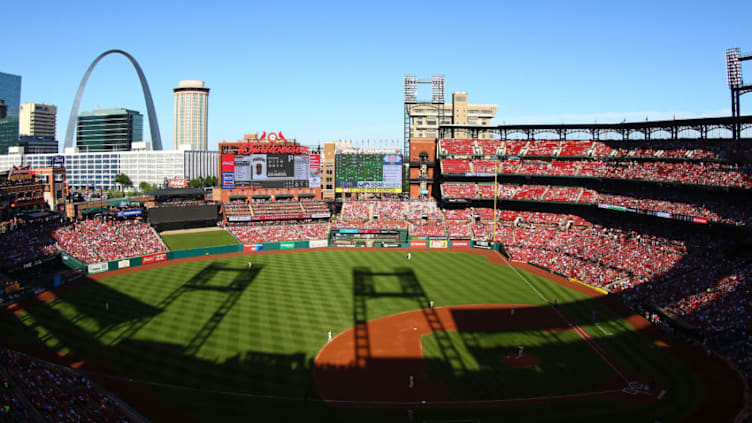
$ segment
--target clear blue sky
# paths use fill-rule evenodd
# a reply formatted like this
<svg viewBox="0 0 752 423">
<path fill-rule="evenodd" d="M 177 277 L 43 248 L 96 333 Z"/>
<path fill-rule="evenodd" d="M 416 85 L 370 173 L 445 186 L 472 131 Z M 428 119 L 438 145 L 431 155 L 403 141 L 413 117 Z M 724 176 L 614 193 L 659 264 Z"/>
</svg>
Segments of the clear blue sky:
<svg viewBox="0 0 752 423">
<path fill-rule="evenodd" d="M 730 110 L 725 68 L 725 48 L 736 47 L 752 52 L 752 31 L 742 22 L 730 22 L 731 17 L 747 18 L 752 15 L 752 1 L 720 2 L 538 2 L 356 2 L 233 2 L 213 1 L 189 2 L 131 1 L 109 2 L 6 1 L 3 5 L 0 71 L 23 75 L 21 102 L 42 102 L 58 105 L 58 139 L 62 141 L 75 91 L 89 63 L 102 51 L 115 48 L 128 51 L 141 63 L 150 84 L 166 149 L 172 146 L 173 89 L 181 79 L 202 79 L 210 87 L 209 144 L 213 150 L 219 140 L 237 140 L 245 133 L 281 130 L 286 137 L 295 136 L 306 145 L 333 139 L 401 139 L 403 131 L 403 74 L 410 73 L 426 79 L 436 73 L 445 74 L 447 95 L 454 91 L 468 91 L 470 103 L 499 104 L 498 123 L 609 121 L 728 115 Z M 125 57 L 109 56 L 99 63 L 88 83 L 80 110 L 125 106 L 146 113 L 138 78 Z M 748 82 L 752 77 L 752 64 L 747 64 Z"/>
</svg>

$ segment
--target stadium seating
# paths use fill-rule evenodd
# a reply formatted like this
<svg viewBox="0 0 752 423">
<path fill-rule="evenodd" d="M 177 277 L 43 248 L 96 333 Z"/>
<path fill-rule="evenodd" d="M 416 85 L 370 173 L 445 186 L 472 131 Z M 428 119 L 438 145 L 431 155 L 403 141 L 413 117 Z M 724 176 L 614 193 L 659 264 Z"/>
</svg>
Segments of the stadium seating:
<svg viewBox="0 0 752 423">
<path fill-rule="evenodd" d="M 126 422 L 130 421 L 124 412 L 113 399 L 101 392 L 87 377 L 73 373 L 72 371 L 37 360 L 11 350 L 0 348 L 0 361 L 25 397 L 41 417 L 50 422 Z M 33 414 L 23 409 L 17 393 L 13 402 L 19 412 L 14 417 L 30 416 Z M 36 421 L 33 419 L 12 419 L 4 421 Z M 10 416 L 0 413 L 0 417 L 5 418 Z M 2 392 L 7 395 L 8 389 Z"/>
<path fill-rule="evenodd" d="M 26 263 L 41 259 L 54 254 L 59 251 L 51 234 L 62 225 L 60 219 L 53 219 L 47 222 L 24 222 L 22 221 L 11 224 L 12 228 L 4 233 L 0 234 L 0 243 L 5 247 L 0 255 L 0 269 L 9 269 L 21 266 Z"/>
<path fill-rule="evenodd" d="M 126 258 L 140 256 L 166 251 L 165 247 L 149 225 L 138 220 L 105 220 L 101 218 L 93 218 L 88 220 L 78 221 L 71 225 L 57 229 L 52 235 L 61 249 L 84 263 L 90 264 L 105 261 L 119 260 Z"/>
<path fill-rule="evenodd" d="M 329 232 L 329 224 L 296 224 L 294 225 L 277 225 L 255 226 L 228 226 L 227 229 L 242 243 L 252 243 L 275 242 L 306 240 L 312 240 L 327 239 Z"/>
<path fill-rule="evenodd" d="M 444 226 L 436 225 L 414 225 L 410 227 L 410 235 L 414 237 L 447 238 L 447 231 Z"/>
</svg>

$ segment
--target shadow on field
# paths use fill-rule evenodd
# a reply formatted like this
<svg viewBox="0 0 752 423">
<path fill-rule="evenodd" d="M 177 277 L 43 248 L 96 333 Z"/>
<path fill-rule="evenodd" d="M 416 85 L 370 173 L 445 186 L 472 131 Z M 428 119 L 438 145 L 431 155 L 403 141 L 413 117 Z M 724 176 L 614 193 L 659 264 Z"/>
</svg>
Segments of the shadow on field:
<svg viewBox="0 0 752 423">
<path fill-rule="evenodd" d="M 264 267 L 260 263 L 250 270 L 224 267 L 211 262 L 153 306 L 124 295 L 98 282 L 58 300 L 71 304 L 77 313 L 71 318 L 45 302 L 29 307 L 25 316 L 8 316 L 0 325 L 10 339 L 32 339 L 33 346 L 26 351 L 67 365 L 66 359 L 38 354 L 43 342 L 80 358 L 106 357 L 109 367 L 88 359 L 81 369 L 92 373 L 96 380 L 155 421 L 171 420 L 167 410 L 140 410 L 143 399 L 123 388 L 136 384 L 149 389 L 198 420 L 248 421 L 250 415 L 269 421 L 407 421 L 404 410 L 382 409 L 365 411 L 327 406 L 320 402 L 312 375 L 335 385 L 336 398 L 358 400 L 392 398 L 412 402 L 407 406 L 420 408 L 419 400 L 491 398 L 494 391 L 516 396 L 584 390 L 586 379 L 577 380 L 576 367 L 604 368 L 603 362 L 592 363 L 593 352 L 582 353 L 589 346 L 561 338 L 556 332 L 570 329 L 549 304 L 516 310 L 513 319 L 508 310 L 454 310 L 451 317 L 459 332 L 453 335 L 430 305 L 425 289 L 412 269 L 401 266 L 389 272 L 374 272 L 370 267 L 357 267 L 352 270 L 353 316 L 355 343 L 352 366 L 317 366 L 303 354 L 276 354 L 249 350 L 219 362 L 196 356 Z M 641 416 L 665 415 L 693 407 L 704 389 L 669 365 L 650 361 L 664 352 L 679 354 L 715 375 L 708 383 L 705 394 L 712 399 L 716 419 L 726 419 L 741 403 L 742 384 L 719 359 L 705 357 L 701 350 L 675 341 L 653 328 L 609 334 L 594 333 L 598 343 L 620 363 L 635 362 L 639 370 L 671 390 L 664 403 L 628 406 Z M 384 297 L 411 299 L 432 331 L 432 357 L 425 360 L 406 358 L 373 359 L 369 328 L 369 300 Z M 140 330 L 185 294 L 199 291 L 221 292 L 227 295 L 186 345 L 135 339 Z M 572 406 L 556 405 L 553 413 L 522 407 L 477 410 L 419 409 L 420 418 L 473 418 L 485 421 L 497 421 L 501 415 L 508 421 L 599 421 L 625 413 L 626 407 L 612 401 L 592 408 L 588 402 L 574 402 Z M 551 333 L 548 344 L 526 349 L 527 354 L 540 356 L 543 370 L 515 369 L 512 383 L 508 367 L 500 361 L 509 351 L 509 346 L 487 341 L 484 336 L 498 331 L 517 331 L 528 328 Z M 559 304 L 559 309 L 571 320 L 581 325 L 605 323 L 634 314 L 617 303 L 617 297 L 632 294 L 628 291 L 605 299 L 590 298 Z M 399 285 L 392 291 L 377 290 L 377 278 L 395 278 Z M 90 334 L 75 323 L 87 318 L 96 319 L 99 331 Z M 121 324 L 126 326 L 117 337 L 105 345 L 99 337 Z M 650 289 L 670 289 L 676 280 L 655 278 Z M 414 369 L 426 369 L 427 378 L 417 378 L 415 388 L 409 386 L 408 377 Z M 219 272 L 231 272 L 224 287 L 210 284 Z M 646 340 L 644 334 L 667 342 L 661 347 Z M 21 319 L 33 319 L 36 323 L 28 327 Z M 556 375 L 556 383 L 546 379 L 546 375 Z M 124 374 L 135 381 L 113 376 Z M 369 383 L 379 374 L 379 383 Z M 497 387 L 510 382 L 510 387 Z"/>
<path fill-rule="evenodd" d="M 375 272 L 367 267 L 355 267 L 352 272 L 353 288 L 354 351 L 355 364 L 359 367 L 372 367 L 371 358 L 371 349 L 369 337 L 368 311 L 367 302 L 369 298 L 391 297 L 400 298 L 412 298 L 422 312 L 430 328 L 435 332 L 440 345 L 441 352 L 445 360 L 453 366 L 460 368 L 464 366 L 455 347 L 449 338 L 441 321 L 432 307 L 426 293 L 414 272 L 412 268 L 396 268 L 391 272 Z M 395 291 L 376 290 L 375 281 L 376 277 L 396 277 L 399 282 L 400 290 Z"/>
</svg>

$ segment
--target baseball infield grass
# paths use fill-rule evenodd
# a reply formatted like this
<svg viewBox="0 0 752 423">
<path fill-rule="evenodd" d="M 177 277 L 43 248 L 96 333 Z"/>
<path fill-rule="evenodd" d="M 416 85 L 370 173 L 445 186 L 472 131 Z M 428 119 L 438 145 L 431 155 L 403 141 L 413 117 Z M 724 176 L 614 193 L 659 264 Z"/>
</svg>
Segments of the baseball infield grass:
<svg viewBox="0 0 752 423">
<path fill-rule="evenodd" d="M 365 271 L 376 275 L 371 296 L 365 300 L 368 320 L 420 308 L 420 300 L 431 299 L 438 306 L 474 304 L 513 304 L 546 306 L 557 297 L 560 309 L 579 325 L 630 375 L 642 375 L 672 388 L 666 399 L 657 403 L 623 403 L 605 399 L 583 399 L 560 403 L 469 409 L 418 409 L 416 415 L 419 419 L 471 418 L 489 421 L 560 421 L 572 418 L 578 421 L 681 421 L 702 398 L 702 385 L 689 369 L 604 306 L 584 295 L 532 274 L 491 263 L 484 256 L 448 251 L 414 251 L 409 262 L 402 251 L 330 250 L 252 256 L 253 270 L 247 270 L 248 255 L 182 263 L 109 277 L 79 288 L 50 302 L 34 305 L 21 314 L 0 319 L 0 330 L 14 342 L 70 354 L 77 358 L 107 363 L 116 373 L 136 380 L 137 384 L 198 421 L 296 420 L 301 421 L 406 421 L 406 410 L 381 408 L 367 410 L 333 407 L 320 403 L 312 377 L 313 360 L 326 341 L 329 328 L 337 334 L 353 326 L 357 278 Z M 440 346 L 434 334 L 422 337 L 427 375 L 447 385 L 451 400 L 514 398 L 605 390 L 605 385 L 618 379 L 612 369 L 572 330 L 552 333 L 538 330 L 494 332 L 447 332 L 463 363 L 459 369 L 441 359 Z M 500 359 L 521 344 L 540 359 L 540 365 L 527 369 L 508 369 Z M 395 276 L 407 273 L 417 282 L 408 294 Z M 597 326 L 591 319 L 594 309 L 598 316 Z"/>
<path fill-rule="evenodd" d="M 173 251 L 178 250 L 190 249 L 238 244 L 237 239 L 224 229 L 218 229 L 216 230 L 184 233 L 180 234 L 162 234 L 161 236 L 168 248 Z"/>
</svg>

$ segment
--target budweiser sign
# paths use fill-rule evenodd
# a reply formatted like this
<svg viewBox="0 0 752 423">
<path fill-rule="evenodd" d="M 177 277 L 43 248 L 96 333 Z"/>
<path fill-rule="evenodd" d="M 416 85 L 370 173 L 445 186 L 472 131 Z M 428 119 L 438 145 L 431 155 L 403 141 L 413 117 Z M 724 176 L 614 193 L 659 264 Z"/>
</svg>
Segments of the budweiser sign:
<svg viewBox="0 0 752 423">
<path fill-rule="evenodd" d="M 268 144 L 246 143 L 238 145 L 237 155 L 262 154 L 280 153 L 297 154 L 306 153 L 310 148 L 291 144 Z"/>
</svg>

